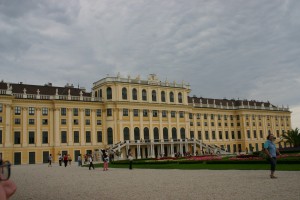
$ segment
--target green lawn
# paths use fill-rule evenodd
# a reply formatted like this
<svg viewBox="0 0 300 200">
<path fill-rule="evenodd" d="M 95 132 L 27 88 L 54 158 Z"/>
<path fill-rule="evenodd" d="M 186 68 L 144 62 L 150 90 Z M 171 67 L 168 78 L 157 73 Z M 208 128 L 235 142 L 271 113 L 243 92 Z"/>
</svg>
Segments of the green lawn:
<svg viewBox="0 0 300 200">
<path fill-rule="evenodd" d="M 133 168 L 146 169 L 189 169 L 187 170 L 193 169 L 197 170 L 198 169 L 220 170 L 267 170 L 271 169 L 269 164 L 205 164 L 201 163 L 181 164 L 176 163 L 156 164 L 140 163 L 136 164 L 135 165 L 133 161 Z M 300 164 L 278 164 L 276 168 L 276 170 L 281 171 L 300 171 Z M 109 163 L 109 168 L 128 168 L 129 165 L 125 163 L 119 164 L 115 164 Z M 101 164 L 96 164 L 95 167 L 103 167 L 103 165 Z"/>
</svg>

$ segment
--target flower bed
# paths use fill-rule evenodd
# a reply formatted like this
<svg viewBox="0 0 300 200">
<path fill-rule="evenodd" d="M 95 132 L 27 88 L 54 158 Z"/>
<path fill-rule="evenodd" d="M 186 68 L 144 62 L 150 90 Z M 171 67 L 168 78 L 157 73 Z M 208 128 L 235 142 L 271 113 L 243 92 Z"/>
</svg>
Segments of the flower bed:
<svg viewBox="0 0 300 200">
<path fill-rule="evenodd" d="M 220 156 L 213 155 L 209 156 L 193 156 L 188 158 L 187 160 L 191 160 L 202 161 L 217 160 L 222 160 L 222 157 Z"/>
</svg>

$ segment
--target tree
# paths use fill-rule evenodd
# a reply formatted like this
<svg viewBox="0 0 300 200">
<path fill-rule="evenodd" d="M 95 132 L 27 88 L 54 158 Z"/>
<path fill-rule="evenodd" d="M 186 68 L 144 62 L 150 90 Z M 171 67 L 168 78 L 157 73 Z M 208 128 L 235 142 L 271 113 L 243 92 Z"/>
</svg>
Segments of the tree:
<svg viewBox="0 0 300 200">
<path fill-rule="evenodd" d="M 294 130 L 292 129 L 282 134 L 282 138 L 286 140 L 286 142 L 288 142 L 292 145 L 294 146 L 292 147 L 299 147 L 300 145 L 300 133 L 298 128 L 294 129 Z"/>
</svg>

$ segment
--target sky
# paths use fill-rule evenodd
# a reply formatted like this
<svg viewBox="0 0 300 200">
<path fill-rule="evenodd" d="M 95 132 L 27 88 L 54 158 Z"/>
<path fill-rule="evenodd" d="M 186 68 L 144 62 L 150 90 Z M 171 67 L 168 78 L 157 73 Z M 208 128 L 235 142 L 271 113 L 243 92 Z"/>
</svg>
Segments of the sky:
<svg viewBox="0 0 300 200">
<path fill-rule="evenodd" d="M 28 0 L 24 1 L 14 0 L 0 0 L 0 79 L 9 82 L 42 85 L 49 82 L 56 86 L 64 86 L 68 83 L 83 87 L 90 91 L 93 83 L 107 76 L 116 76 L 118 72 L 123 77 L 136 77 L 140 75 L 142 79 L 147 79 L 149 74 L 156 74 L 161 81 L 165 80 L 190 83 L 192 89 L 190 96 L 213 98 L 244 99 L 262 101 L 269 101 L 274 105 L 289 107 L 292 112 L 292 128 L 300 127 L 300 0 L 187 0 L 114 0 Z"/>
</svg>

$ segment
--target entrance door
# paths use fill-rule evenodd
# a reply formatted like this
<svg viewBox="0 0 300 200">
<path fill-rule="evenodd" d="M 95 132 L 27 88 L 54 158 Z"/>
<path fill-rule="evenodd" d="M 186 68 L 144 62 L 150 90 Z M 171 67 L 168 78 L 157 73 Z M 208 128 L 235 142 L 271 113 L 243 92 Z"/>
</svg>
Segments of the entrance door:
<svg viewBox="0 0 300 200">
<path fill-rule="evenodd" d="M 14 165 L 20 165 L 21 163 L 21 152 L 15 152 L 14 155 Z"/>
<path fill-rule="evenodd" d="M 43 163 L 48 163 L 49 153 L 49 151 L 43 151 Z"/>
<path fill-rule="evenodd" d="M 80 154 L 80 150 L 75 150 L 74 153 L 75 159 L 73 159 L 77 162 L 78 161 L 78 157 Z"/>
<path fill-rule="evenodd" d="M 35 152 L 29 152 L 29 164 L 35 164 Z"/>
</svg>

